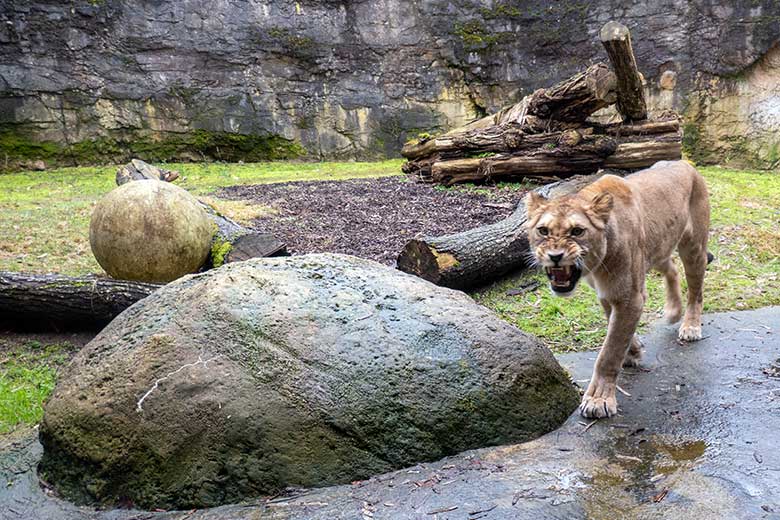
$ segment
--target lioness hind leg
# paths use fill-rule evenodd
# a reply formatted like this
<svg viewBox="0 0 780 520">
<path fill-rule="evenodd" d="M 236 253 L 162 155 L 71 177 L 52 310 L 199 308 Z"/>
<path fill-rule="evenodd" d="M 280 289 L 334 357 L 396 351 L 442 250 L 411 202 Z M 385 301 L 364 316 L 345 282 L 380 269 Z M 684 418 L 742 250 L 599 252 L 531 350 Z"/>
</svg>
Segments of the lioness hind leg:
<svg viewBox="0 0 780 520">
<path fill-rule="evenodd" d="M 688 288 L 687 304 L 685 314 L 678 335 L 682 341 L 696 341 L 702 338 L 701 320 L 703 301 L 703 284 L 707 262 L 707 253 L 705 247 L 698 246 L 689 248 L 680 248 L 680 255 L 683 262 Z"/>
<path fill-rule="evenodd" d="M 679 321 L 682 316 L 682 301 L 678 271 L 670 256 L 665 262 L 657 266 L 657 270 L 664 275 L 666 300 L 664 310 L 664 317 L 668 323 L 675 323 Z"/>
</svg>

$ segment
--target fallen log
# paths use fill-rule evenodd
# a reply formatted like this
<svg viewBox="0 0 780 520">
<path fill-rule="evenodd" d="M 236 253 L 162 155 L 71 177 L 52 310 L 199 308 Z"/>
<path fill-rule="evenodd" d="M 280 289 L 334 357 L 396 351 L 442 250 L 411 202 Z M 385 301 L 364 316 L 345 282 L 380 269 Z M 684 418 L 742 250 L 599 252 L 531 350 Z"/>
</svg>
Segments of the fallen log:
<svg viewBox="0 0 780 520">
<path fill-rule="evenodd" d="M 126 308 L 155 291 L 161 285 L 117 280 L 109 278 L 99 278 L 94 276 L 72 277 L 50 274 L 29 274 L 6 272 L 0 272 L 0 325 L 9 327 L 15 330 L 97 330 L 103 327 Z"/>
<path fill-rule="evenodd" d="M 614 154 L 607 157 L 603 164 L 605 168 L 628 170 L 635 170 L 649 167 L 661 160 L 670 160 L 669 157 L 680 159 L 682 152 L 682 146 L 680 141 L 673 140 L 669 141 L 648 140 L 644 142 L 634 142 L 619 144 Z"/>
<path fill-rule="evenodd" d="M 603 26 L 600 32 L 600 39 L 608 55 L 617 79 L 616 85 L 617 95 L 617 110 L 628 120 L 644 120 L 647 116 L 647 109 L 642 78 L 637 66 L 631 43 L 630 32 L 626 26 L 618 22 L 610 21 Z"/>
<path fill-rule="evenodd" d="M 441 237 L 425 237 L 409 241 L 399 255 L 396 266 L 399 270 L 416 275 L 437 285 L 458 289 L 465 289 L 486 284 L 511 271 L 526 268 L 529 245 L 524 226 L 526 222 L 525 197 L 510 216 L 496 223 Z M 607 173 L 621 173 L 604 171 L 586 176 L 580 176 L 540 187 L 534 191 L 548 198 L 575 192 Z"/>
<path fill-rule="evenodd" d="M 212 241 L 211 252 L 204 268 L 218 267 L 226 263 L 235 262 L 257 257 L 284 256 L 288 255 L 285 244 L 269 233 L 259 232 L 247 228 L 219 212 L 216 208 L 202 201 L 197 200 L 217 227 L 217 231 Z M 178 178 L 178 172 L 173 172 L 156 167 L 135 158 L 128 164 L 117 170 L 116 179 L 117 186 L 127 182 L 150 179 L 160 180 L 169 182 Z"/>
<path fill-rule="evenodd" d="M 446 185 L 469 181 L 493 181 L 508 178 L 517 177 L 517 172 L 522 172 L 523 177 L 553 175 L 563 178 L 578 174 L 586 174 L 598 169 L 604 162 L 618 147 L 617 141 L 613 138 L 605 136 L 597 136 L 571 146 L 563 144 L 541 149 L 527 154 L 501 154 L 492 157 L 450 160 L 433 163 L 431 169 L 431 177 L 434 182 Z"/>
<path fill-rule="evenodd" d="M 629 125 L 596 125 L 582 129 L 546 134 L 539 134 L 518 137 L 528 139 L 527 145 L 518 144 L 513 152 L 485 153 L 478 157 L 466 158 L 453 158 L 444 149 L 429 162 L 419 164 L 427 169 L 416 174 L 425 175 L 428 181 L 448 185 L 462 182 L 510 180 L 520 177 L 527 178 L 552 177 L 565 178 L 575 175 L 586 175 L 603 168 L 626 170 L 646 168 L 661 160 L 680 159 L 682 150 L 679 120 L 675 117 L 667 121 L 655 121 Z M 498 137 L 494 149 L 498 149 Z"/>
</svg>

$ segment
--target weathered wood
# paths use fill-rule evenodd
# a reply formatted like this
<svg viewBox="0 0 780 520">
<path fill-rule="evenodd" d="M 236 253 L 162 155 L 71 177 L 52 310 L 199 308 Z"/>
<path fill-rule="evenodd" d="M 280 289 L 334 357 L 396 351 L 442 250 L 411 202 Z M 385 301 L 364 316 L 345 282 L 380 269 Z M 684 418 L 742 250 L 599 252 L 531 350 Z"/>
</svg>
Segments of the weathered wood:
<svg viewBox="0 0 780 520">
<path fill-rule="evenodd" d="M 603 26 L 600 32 L 600 39 L 608 55 L 617 79 L 616 85 L 617 95 L 617 110 L 628 120 L 642 120 L 647 118 L 647 106 L 645 98 L 642 77 L 638 69 L 632 47 L 629 29 L 624 25 L 618 22 L 610 21 Z"/>
<path fill-rule="evenodd" d="M 126 308 L 155 291 L 161 285 L 117 280 L 90 276 L 76 278 L 50 274 L 46 275 L 0 272 L 0 325 L 17 330 L 75 330 L 79 329 L 97 330 L 103 327 Z"/>
<path fill-rule="evenodd" d="M 484 139 L 491 141 L 491 133 L 499 133 L 502 139 L 507 135 L 542 133 L 564 130 L 578 126 L 595 112 L 615 102 L 615 77 L 605 64 L 597 64 L 548 89 L 539 89 L 519 102 L 503 109 L 496 113 L 450 131 L 438 137 L 414 140 L 404 146 L 401 153 L 405 157 L 411 159 L 422 157 L 441 150 L 458 149 L 461 143 L 475 141 L 474 148 L 480 148 L 479 141 L 483 139 L 482 134 L 487 134 Z"/>
<path fill-rule="evenodd" d="M 674 115 L 667 120 L 642 122 L 631 124 L 605 124 L 592 123 L 588 127 L 544 134 L 524 134 L 515 127 L 491 127 L 490 132 L 480 132 L 478 137 L 468 133 L 451 138 L 431 156 L 406 163 L 403 171 L 421 181 L 449 185 L 461 182 L 480 182 L 494 180 L 556 176 L 561 179 L 577 174 L 589 174 L 601 168 L 634 169 L 649 167 L 658 160 L 677 160 L 681 158 L 681 135 L 679 119 Z M 468 150 L 473 157 L 458 156 Z"/>
<path fill-rule="evenodd" d="M 212 240 L 212 248 L 205 267 L 217 267 L 226 263 L 245 260 L 250 258 L 287 255 L 286 245 L 268 233 L 258 232 L 247 228 L 219 212 L 212 206 L 198 199 L 200 204 L 217 227 L 217 231 Z M 130 163 L 119 169 L 116 176 L 117 186 L 132 181 L 152 179 L 169 182 L 178 178 L 178 173 L 159 168 L 134 158 Z"/>
<path fill-rule="evenodd" d="M 525 198 L 509 217 L 493 224 L 442 237 L 425 237 L 409 241 L 399 255 L 397 262 L 398 269 L 418 276 L 439 285 L 452 288 L 463 289 L 486 284 L 513 270 L 521 270 L 527 267 L 528 241 L 524 226 L 526 222 Z M 607 171 L 587 176 L 581 176 L 543 186 L 535 190 L 547 198 L 572 193 L 593 182 Z"/>
<path fill-rule="evenodd" d="M 657 120 L 638 122 L 627 124 L 618 123 L 603 125 L 592 123 L 595 132 L 609 135 L 622 136 L 648 135 L 667 134 L 675 134 L 680 131 L 680 119 L 674 114 L 667 120 Z"/>
<path fill-rule="evenodd" d="M 667 141 L 650 140 L 643 142 L 635 142 L 619 144 L 614 154 L 606 158 L 603 164 L 604 168 L 627 169 L 639 169 L 646 168 L 661 160 L 679 160 L 682 156 L 682 146 L 680 140 Z"/>
<path fill-rule="evenodd" d="M 562 177 L 594 172 L 618 146 L 616 139 L 606 136 L 583 137 L 576 145 L 556 144 L 549 148 L 543 147 L 531 153 L 522 154 L 501 154 L 491 157 L 448 160 L 434 163 L 431 169 L 431 177 L 434 182 L 449 185 L 460 182 L 473 181 L 485 181 L 552 174 Z"/>
<path fill-rule="evenodd" d="M 415 180 L 449 185 L 458 182 L 490 181 L 498 178 L 567 177 L 576 174 L 590 174 L 604 167 L 635 169 L 647 167 L 659 160 L 675 160 L 681 157 L 681 136 L 679 116 L 670 112 L 653 121 L 646 121 L 647 112 L 641 75 L 637 69 L 628 30 L 620 24 L 612 22 L 603 27 L 600 37 L 610 57 L 614 72 L 603 64 L 598 64 L 550 88 L 538 90 L 521 101 L 496 113 L 436 137 L 411 141 L 402 149 L 402 155 L 410 160 L 401 169 Z M 624 123 L 602 124 L 587 120 L 594 112 L 616 102 L 624 118 Z"/>
<path fill-rule="evenodd" d="M 595 112 L 614 103 L 616 99 L 615 95 L 616 79 L 614 74 L 605 63 L 598 63 L 549 88 L 539 89 L 519 102 L 503 109 L 496 113 L 450 131 L 446 134 L 459 133 L 486 128 L 491 126 L 515 123 L 538 132 L 545 131 L 560 122 L 581 123 Z"/>
</svg>

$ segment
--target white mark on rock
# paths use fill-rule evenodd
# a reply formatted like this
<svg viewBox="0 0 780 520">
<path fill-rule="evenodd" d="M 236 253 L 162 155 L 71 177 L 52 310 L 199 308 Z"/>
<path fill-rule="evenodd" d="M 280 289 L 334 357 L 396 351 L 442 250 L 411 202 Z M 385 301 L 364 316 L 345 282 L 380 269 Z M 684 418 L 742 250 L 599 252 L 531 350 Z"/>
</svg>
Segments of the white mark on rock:
<svg viewBox="0 0 780 520">
<path fill-rule="evenodd" d="M 202 359 L 202 355 L 198 355 L 198 361 L 184 365 L 162 377 L 157 379 L 149 390 L 138 400 L 136 409 L 138 413 L 143 413 L 142 404 L 158 387 L 161 382 L 178 373 L 187 368 L 193 367 L 201 364 L 205 366 L 208 363 L 222 357 L 222 353 L 205 360 Z"/>
</svg>

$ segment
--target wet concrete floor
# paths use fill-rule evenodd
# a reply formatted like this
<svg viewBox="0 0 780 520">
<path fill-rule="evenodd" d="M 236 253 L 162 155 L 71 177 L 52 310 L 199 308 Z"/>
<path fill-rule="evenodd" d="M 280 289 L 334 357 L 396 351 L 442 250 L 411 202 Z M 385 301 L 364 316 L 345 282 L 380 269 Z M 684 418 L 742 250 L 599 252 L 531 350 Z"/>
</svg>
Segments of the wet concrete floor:
<svg viewBox="0 0 780 520">
<path fill-rule="evenodd" d="M 643 338 L 647 349 L 642 368 L 625 371 L 621 378 L 620 415 L 593 423 L 574 414 L 561 428 L 529 443 L 476 450 L 347 485 L 303 491 L 256 502 L 204 510 L 153 513 L 127 510 L 101 511 L 77 507 L 48 495 L 37 479 L 35 467 L 42 451 L 34 431 L 20 432 L 0 443 L 0 519 L 94 520 L 335 519 L 375 520 L 382 519 L 595 519 L 780 519 L 780 306 L 753 311 L 705 315 L 704 340 L 691 344 L 679 344 L 674 326 L 658 325 Z M 586 386 L 595 357 L 594 351 L 561 356 L 560 360 L 580 386 Z"/>
</svg>

